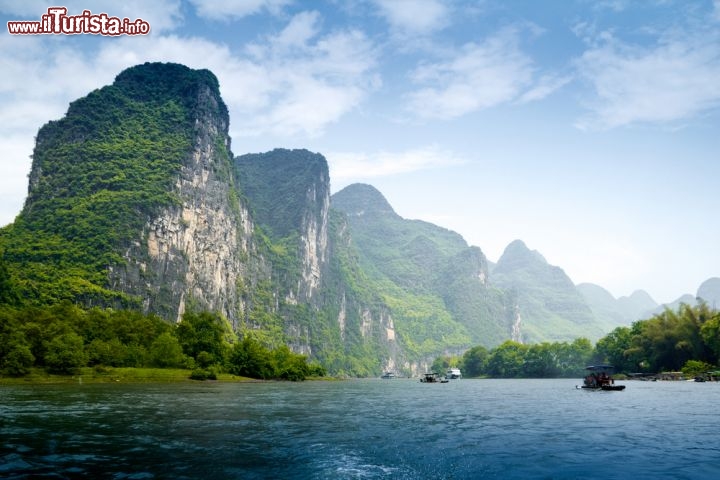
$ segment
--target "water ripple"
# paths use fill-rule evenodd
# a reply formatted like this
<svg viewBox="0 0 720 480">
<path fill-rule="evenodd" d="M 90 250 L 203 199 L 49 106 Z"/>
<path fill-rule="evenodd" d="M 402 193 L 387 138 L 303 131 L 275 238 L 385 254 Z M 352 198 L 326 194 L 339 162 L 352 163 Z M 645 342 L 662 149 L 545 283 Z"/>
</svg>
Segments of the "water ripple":
<svg viewBox="0 0 720 480">
<path fill-rule="evenodd" d="M 677 382 L 630 382 L 624 392 L 591 392 L 576 390 L 573 380 L 461 380 L 435 386 L 408 380 L 361 380 L 342 382 L 231 384 L 28 386 L 4 388 L 0 412 L 0 475 L 4 478 L 85 478 L 146 479 L 150 478 L 419 479 L 511 478 L 585 479 L 716 478 L 718 471 L 720 421 L 712 409 L 720 397 L 720 385 Z"/>
</svg>

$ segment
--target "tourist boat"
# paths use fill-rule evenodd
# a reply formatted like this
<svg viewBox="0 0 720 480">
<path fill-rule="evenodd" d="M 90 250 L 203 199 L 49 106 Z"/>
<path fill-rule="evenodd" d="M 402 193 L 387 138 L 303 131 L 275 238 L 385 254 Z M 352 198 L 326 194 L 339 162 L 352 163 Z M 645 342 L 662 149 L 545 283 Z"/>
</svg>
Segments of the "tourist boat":
<svg viewBox="0 0 720 480">
<path fill-rule="evenodd" d="M 420 382 L 425 383 L 448 383 L 449 380 L 446 379 L 441 377 L 438 373 L 426 373 L 420 378 Z"/>
<path fill-rule="evenodd" d="M 620 391 L 625 389 L 625 385 L 616 385 L 611 375 L 614 367 L 610 365 L 594 365 L 586 367 L 586 368 L 590 373 L 584 378 L 583 385 L 576 388 L 579 388 L 593 390 L 616 391 Z"/>
<path fill-rule="evenodd" d="M 386 372 L 380 377 L 383 379 L 393 379 L 397 378 L 396 374 L 393 372 Z"/>
<path fill-rule="evenodd" d="M 460 379 L 462 376 L 461 372 L 459 368 L 451 368 L 447 370 L 445 377 L 447 379 Z"/>
</svg>

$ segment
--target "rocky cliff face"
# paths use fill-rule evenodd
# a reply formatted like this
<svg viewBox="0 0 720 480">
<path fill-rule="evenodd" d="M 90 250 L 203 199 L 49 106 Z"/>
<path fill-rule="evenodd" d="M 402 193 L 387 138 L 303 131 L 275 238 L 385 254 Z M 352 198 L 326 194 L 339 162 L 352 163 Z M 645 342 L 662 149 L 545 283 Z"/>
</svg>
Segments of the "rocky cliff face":
<svg viewBox="0 0 720 480">
<path fill-rule="evenodd" d="M 308 207 L 318 205 L 318 208 L 307 208 L 304 214 L 300 232 L 300 255 L 302 267 L 301 274 L 297 287 L 298 297 L 302 300 L 311 301 L 316 294 L 321 284 L 321 276 L 326 264 L 328 255 L 328 218 L 330 202 L 329 178 L 323 173 L 312 186 L 306 191 L 305 203 Z"/>
<path fill-rule="evenodd" d="M 284 290 L 281 294 L 291 303 L 311 302 L 317 306 L 317 295 L 322 282 L 322 276 L 328 262 L 328 230 L 330 199 L 330 182 L 327 163 L 323 156 L 306 150 L 276 149 L 270 152 L 244 155 L 235 158 L 234 165 L 238 185 L 248 200 L 258 227 L 267 234 L 278 256 L 296 265 L 275 272 L 283 278 Z"/>
<path fill-rule="evenodd" d="M 177 204 L 164 208 L 146 222 L 139 234 L 123 254 L 124 264 L 110 268 L 109 277 L 111 288 L 143 297 L 143 306 L 146 311 L 158 312 L 179 321 L 188 306 L 220 312 L 236 326 L 244 308 L 237 287 L 247 273 L 246 260 L 250 248 L 253 227 L 247 208 L 238 201 L 233 182 L 227 109 L 211 85 L 199 84 L 195 94 L 192 122 L 192 149 L 187 155 L 176 177 L 172 190 L 177 199 Z"/>
</svg>

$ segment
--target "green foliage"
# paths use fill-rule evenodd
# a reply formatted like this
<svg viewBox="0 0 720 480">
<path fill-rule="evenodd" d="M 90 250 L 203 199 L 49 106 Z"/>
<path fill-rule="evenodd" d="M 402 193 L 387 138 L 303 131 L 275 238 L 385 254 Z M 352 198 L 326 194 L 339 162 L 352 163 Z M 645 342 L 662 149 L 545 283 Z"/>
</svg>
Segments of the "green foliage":
<svg viewBox="0 0 720 480">
<path fill-rule="evenodd" d="M 632 330 L 628 327 L 617 327 L 607 335 L 599 340 L 596 345 L 596 352 L 601 362 L 607 362 L 613 365 L 618 371 L 629 372 L 634 372 L 638 370 L 639 366 L 639 362 L 634 359 L 631 350 Z"/>
<path fill-rule="evenodd" d="M 219 315 L 208 312 L 186 312 L 181 322 L 177 325 L 176 336 L 184 354 L 194 359 L 202 369 L 214 364 L 223 364 L 227 351 L 227 344 L 225 340 L 225 323 Z"/>
<path fill-rule="evenodd" d="M 488 349 L 481 345 L 478 345 L 467 350 L 463 355 L 459 366 L 465 377 L 480 377 L 485 371 L 485 365 L 489 354 Z"/>
<path fill-rule="evenodd" d="M 273 351 L 273 361 L 275 368 L 275 377 L 283 380 L 296 381 L 302 381 L 310 375 L 310 369 L 305 356 L 293 353 L 287 346 L 282 346 Z"/>
<path fill-rule="evenodd" d="M 24 344 L 16 344 L 8 348 L 7 352 L 3 357 L 2 363 L 0 364 L 0 368 L 3 373 L 12 376 L 23 376 L 28 374 L 35 360 L 28 345 Z"/>
<path fill-rule="evenodd" d="M 548 378 L 581 376 L 593 353 L 593 347 L 589 340 L 584 338 L 579 338 L 571 342 L 545 342 L 537 344 L 525 345 L 512 341 L 508 341 L 489 351 L 481 346 L 474 347 L 465 352 L 460 362 L 460 366 L 465 376 L 474 377 L 485 375 L 492 377 L 505 378 Z"/>
<path fill-rule="evenodd" d="M 353 243 L 357 250 L 358 268 L 364 271 L 365 282 L 356 288 L 362 290 L 380 292 L 393 317 L 398 339 L 409 359 L 425 358 L 449 350 L 461 350 L 474 342 L 489 345 L 497 344 L 509 335 L 510 324 L 502 293 L 484 286 L 479 277 L 487 271 L 487 262 L 480 249 L 469 247 L 459 234 L 422 221 L 406 220 L 396 214 L 380 192 L 368 185 L 354 184 L 333 195 L 332 208 L 346 214 Z"/>
<path fill-rule="evenodd" d="M 720 314 L 715 313 L 715 315 L 705 321 L 700 328 L 700 335 L 707 346 L 716 358 L 720 358 Z"/>
<path fill-rule="evenodd" d="M 168 332 L 164 332 L 157 337 L 150 346 L 150 361 L 152 366 L 163 368 L 182 368 L 188 366 L 188 357 L 184 355 L 182 347 L 176 336 Z"/>
<path fill-rule="evenodd" d="M 319 190 L 326 187 L 329 175 L 326 161 L 321 155 L 304 150 L 276 149 L 268 153 L 242 155 L 235 159 L 235 170 L 238 184 L 249 201 L 254 220 L 265 230 L 273 241 L 288 238 L 295 234 L 309 213 L 318 218 L 324 192 Z M 293 244 L 293 252 L 298 246 Z"/>
<path fill-rule="evenodd" d="M 720 312 L 709 308 L 704 302 L 694 306 L 683 304 L 675 311 L 667 309 L 649 319 L 636 322 L 630 327 L 619 327 L 605 337 L 599 340 L 596 347 L 597 357 L 603 361 L 608 361 L 614 364 L 618 370 L 628 372 L 647 372 L 678 371 L 688 365 L 694 365 L 699 362 L 704 365 L 718 365 L 720 358 L 720 327 Z"/>
<path fill-rule="evenodd" d="M 461 361 L 461 357 L 451 356 L 440 356 L 435 359 L 431 366 L 431 372 L 442 373 L 446 372 L 448 368 L 453 367 L 457 367 Z"/>
<path fill-rule="evenodd" d="M 528 346 L 512 341 L 508 340 L 491 351 L 487 361 L 486 373 L 491 377 L 514 378 L 523 376 L 524 357 L 528 350 Z"/>
<path fill-rule="evenodd" d="M 5 304 L 17 304 L 19 301 L 18 290 L 10 274 L 3 256 L 0 249 L 0 305 Z"/>
<path fill-rule="evenodd" d="M 714 369 L 714 367 L 708 363 L 696 360 L 688 360 L 682 368 L 681 371 L 686 375 L 692 377 L 701 374 L 705 373 Z"/>
<path fill-rule="evenodd" d="M 229 371 L 233 374 L 252 378 L 267 379 L 272 378 L 274 374 L 274 368 L 269 350 L 263 346 L 255 339 L 248 335 L 233 347 L 229 357 Z"/>
<path fill-rule="evenodd" d="M 190 379 L 195 380 L 202 380 L 200 381 L 209 380 L 217 380 L 217 373 L 215 369 L 209 368 L 196 368 L 191 371 Z"/>
<path fill-rule="evenodd" d="M 83 340 L 80 336 L 75 333 L 66 333 L 54 338 L 48 342 L 46 347 L 45 362 L 48 371 L 53 373 L 70 374 L 76 371 L 87 363 L 87 356 L 84 351 Z"/>
<path fill-rule="evenodd" d="M 316 375 L 321 376 L 325 375 L 325 369 L 317 364 L 313 365 L 308 364 L 306 356 L 293 353 L 285 344 L 271 351 L 250 335 L 246 335 L 241 341 L 234 345 L 229 356 L 228 367 L 230 373 L 241 376 L 260 379 L 276 379 L 294 381 L 301 381 L 310 376 Z"/>
<path fill-rule="evenodd" d="M 492 272 L 492 280 L 495 285 L 511 294 L 522 312 L 523 332 L 523 340 L 528 342 L 561 341 L 583 336 L 597 339 L 604 333 L 584 299 L 568 276 L 559 268 L 548 264 L 538 252 L 529 250 L 522 241 L 517 240 L 509 244 Z"/>
<path fill-rule="evenodd" d="M 86 346 L 86 350 L 88 357 L 88 365 L 100 365 L 116 367 L 126 366 L 126 360 L 128 356 L 127 346 L 120 341 L 119 338 L 113 338 L 108 341 L 96 338 Z"/>
<path fill-rule="evenodd" d="M 228 341 L 235 341 L 227 323 L 220 315 L 208 312 L 187 312 L 178 325 L 171 325 L 153 315 L 144 315 L 131 311 L 106 310 L 97 308 L 84 310 L 67 302 L 46 308 L 0 306 L 0 373 L 12 376 L 28 375 L 32 367 L 45 367 L 50 373 L 71 374 L 83 367 L 90 366 L 102 371 L 109 367 L 128 367 L 191 368 L 193 379 L 214 379 L 226 368 L 235 375 L 266 379 L 303 380 L 309 376 L 325 376 L 327 371 L 321 364 L 308 362 L 305 356 L 294 353 L 285 344 L 271 350 L 249 334 L 231 347 Z"/>
<path fill-rule="evenodd" d="M 16 296 L 36 305 L 48 305 L 65 299 L 86 304 L 137 307 L 141 300 L 107 289 L 107 267 L 123 263 L 121 253 L 138 237 L 145 222 L 161 208 L 179 202 L 172 193 L 173 182 L 191 151 L 196 119 L 200 111 L 212 108 L 227 119 L 227 111 L 222 103 L 213 107 L 209 102 L 211 97 L 203 93 L 207 88 L 219 97 L 217 81 L 209 71 L 194 71 L 180 65 L 166 64 L 148 64 L 121 72 L 114 84 L 95 91 L 72 103 L 64 119 L 47 123 L 38 133 L 30 179 L 30 192 L 24 209 L 13 224 L 0 230 L 0 242 Z M 5 299 L 8 281 L 3 278 L 3 267 L 0 261 L 0 303 Z"/>
</svg>

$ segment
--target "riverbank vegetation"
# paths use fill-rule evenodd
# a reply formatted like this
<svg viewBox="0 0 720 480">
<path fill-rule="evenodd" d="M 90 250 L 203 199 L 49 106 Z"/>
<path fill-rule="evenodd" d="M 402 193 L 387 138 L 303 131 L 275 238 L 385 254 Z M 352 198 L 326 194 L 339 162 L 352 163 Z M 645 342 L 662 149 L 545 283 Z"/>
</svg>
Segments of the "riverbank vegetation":
<svg viewBox="0 0 720 480">
<path fill-rule="evenodd" d="M 125 369 L 138 369 L 133 375 L 139 379 L 144 368 L 156 371 L 150 376 L 163 378 L 156 370 L 163 370 L 174 379 L 179 375 L 198 380 L 238 377 L 300 381 L 310 377 L 325 376 L 325 371 L 320 365 L 309 363 L 306 356 L 295 353 L 285 346 L 270 350 L 249 334 L 239 340 L 226 321 L 218 315 L 207 312 L 187 312 L 179 324 L 171 324 L 154 315 L 146 315 L 133 311 L 94 308 L 85 310 L 69 303 L 63 303 L 48 307 L 0 307 L 0 375 L 7 377 L 43 377 L 37 371 L 42 370 L 44 375 L 87 376 L 106 376 L 112 371 L 116 375 L 131 376 Z"/>
<path fill-rule="evenodd" d="M 479 346 L 469 349 L 461 357 L 439 357 L 433 364 L 433 371 L 442 371 L 451 366 L 459 366 L 467 377 L 521 378 L 582 377 L 585 365 L 596 363 L 608 363 L 613 365 L 618 373 L 654 373 L 666 371 L 680 371 L 691 376 L 717 368 L 720 363 L 720 312 L 702 303 L 694 306 L 683 304 L 676 310 L 667 309 L 647 319 L 638 321 L 627 327 L 618 327 L 597 342 L 594 348 L 589 340 L 581 338 L 571 342 L 542 343 L 529 345 L 508 341 L 492 349 Z"/>
<path fill-rule="evenodd" d="M 188 378 L 198 380 L 275 379 L 296 381 L 327 375 L 323 367 L 292 351 L 285 345 L 271 350 L 249 332 L 238 339 L 228 323 L 221 316 L 207 312 L 187 312 L 179 324 L 172 324 L 154 315 L 145 315 L 134 311 L 93 308 L 85 310 L 68 302 L 48 307 L 24 307 L 0 306 L 0 377 L 40 383 L 84 379 L 88 381 L 175 381 Z M 451 366 L 459 366 L 466 377 L 525 378 L 582 377 L 586 364 L 609 363 L 622 373 L 654 373 L 666 371 L 681 371 L 690 376 L 717 368 L 720 363 L 720 312 L 703 304 L 694 306 L 681 305 L 677 311 L 669 309 L 626 327 L 618 327 L 593 345 L 588 339 L 580 338 L 570 342 L 549 342 L 527 345 L 509 340 L 492 349 L 477 345 L 458 357 L 438 357 L 431 368 L 435 371 L 443 371 Z"/>
</svg>

